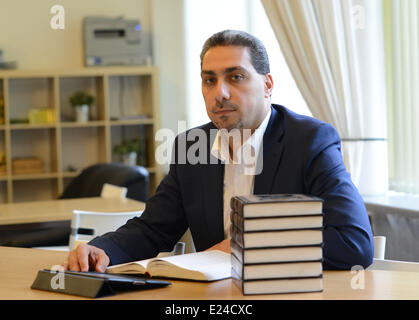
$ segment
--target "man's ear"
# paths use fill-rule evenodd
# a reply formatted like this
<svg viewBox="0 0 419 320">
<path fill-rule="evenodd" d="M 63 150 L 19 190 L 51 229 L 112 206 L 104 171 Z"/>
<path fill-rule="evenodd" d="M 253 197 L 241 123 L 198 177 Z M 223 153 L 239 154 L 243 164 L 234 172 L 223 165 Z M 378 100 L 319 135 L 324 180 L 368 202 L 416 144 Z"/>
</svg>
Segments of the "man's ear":
<svg viewBox="0 0 419 320">
<path fill-rule="evenodd" d="M 264 75 L 264 82 L 265 98 L 267 98 L 271 97 L 273 88 L 273 79 L 271 75 L 272 74 L 268 74 Z"/>
</svg>

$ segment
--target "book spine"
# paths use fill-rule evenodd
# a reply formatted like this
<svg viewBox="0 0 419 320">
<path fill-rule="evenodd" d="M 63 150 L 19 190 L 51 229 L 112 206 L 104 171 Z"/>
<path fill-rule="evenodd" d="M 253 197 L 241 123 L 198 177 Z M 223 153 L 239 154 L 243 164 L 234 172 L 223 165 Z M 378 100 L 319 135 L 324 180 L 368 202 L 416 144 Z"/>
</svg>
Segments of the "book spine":
<svg viewBox="0 0 419 320">
<path fill-rule="evenodd" d="M 231 211 L 234 212 L 236 211 L 236 203 L 235 205 L 236 201 L 236 198 L 233 196 L 230 201 L 230 203 Z"/>
<path fill-rule="evenodd" d="M 236 196 L 234 197 L 232 197 L 230 201 L 230 206 L 233 212 L 234 212 L 242 216 L 243 216 L 244 204 L 240 197 Z"/>
<path fill-rule="evenodd" d="M 230 219 L 232 224 L 234 225 L 239 229 L 243 231 L 245 230 L 245 221 L 244 217 L 240 215 L 235 212 L 232 211 L 230 214 Z"/>
<path fill-rule="evenodd" d="M 232 255 L 233 255 L 242 263 L 246 262 L 245 261 L 244 252 L 243 248 L 232 239 L 230 242 L 231 251 Z"/>
<path fill-rule="evenodd" d="M 230 228 L 231 240 L 235 241 L 237 244 L 243 248 L 245 247 L 244 245 L 244 241 L 243 232 L 241 231 L 232 224 L 231 224 Z"/>
<path fill-rule="evenodd" d="M 232 280 L 234 285 L 240 289 L 243 294 L 246 294 L 244 286 L 244 282 L 241 276 L 236 273 L 234 269 L 231 270 L 231 274 Z"/>
<path fill-rule="evenodd" d="M 243 264 L 241 263 L 237 257 L 233 254 L 231 256 L 231 263 L 232 273 L 233 271 L 238 275 L 239 275 L 241 279 L 244 279 L 244 273 L 243 275 L 244 269 Z"/>
</svg>

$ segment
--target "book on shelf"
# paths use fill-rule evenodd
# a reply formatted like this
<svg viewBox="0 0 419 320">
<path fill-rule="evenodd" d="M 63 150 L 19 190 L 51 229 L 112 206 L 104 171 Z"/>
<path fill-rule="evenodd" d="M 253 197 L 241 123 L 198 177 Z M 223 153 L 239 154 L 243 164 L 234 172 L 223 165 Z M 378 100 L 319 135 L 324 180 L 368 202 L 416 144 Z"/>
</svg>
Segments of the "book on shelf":
<svg viewBox="0 0 419 320">
<path fill-rule="evenodd" d="M 267 263 L 245 264 L 241 263 L 233 254 L 231 257 L 231 264 L 232 268 L 242 279 L 246 280 L 267 279 L 288 278 L 317 277 L 322 275 L 322 260 L 314 261 L 284 262 L 274 263 Z"/>
<path fill-rule="evenodd" d="M 315 215 L 287 216 L 273 217 L 251 218 L 245 218 L 241 215 L 236 212 L 232 211 L 230 214 L 231 222 L 238 228 L 243 231 L 267 231 L 271 230 L 294 229 L 300 229 L 321 228 L 323 225 L 323 217 L 322 213 Z"/>
<path fill-rule="evenodd" d="M 297 261 L 318 261 L 323 258 L 321 245 L 317 245 L 290 247 L 255 248 L 253 249 L 244 249 L 233 240 L 231 240 L 230 245 L 232 254 L 243 264 L 260 263 L 286 262 Z"/>
<path fill-rule="evenodd" d="M 320 292 L 323 291 L 323 286 L 322 275 L 315 277 L 304 278 L 288 279 L 280 279 L 258 280 L 244 280 L 232 269 L 232 279 L 234 284 L 242 291 L 244 295 L 261 294 L 272 294 L 295 293 Z"/>
<path fill-rule="evenodd" d="M 255 195 L 240 196 L 236 196 L 231 198 L 230 206 L 233 211 L 246 218 L 253 217 L 271 217 L 283 215 L 289 216 L 298 215 L 317 215 L 322 213 L 323 200 L 317 197 L 300 194 L 269 194 Z"/>
<path fill-rule="evenodd" d="M 233 223 L 230 228 L 231 234 L 231 239 L 243 248 L 247 249 L 252 248 L 281 247 L 309 245 L 322 245 L 323 239 L 322 232 L 322 228 L 307 229 L 264 231 L 256 231 L 244 232 L 238 229 Z"/>
<path fill-rule="evenodd" d="M 231 277 L 231 259 L 230 254 L 217 250 L 206 251 L 166 257 L 160 258 L 155 258 L 132 262 L 111 266 L 107 268 L 106 272 L 114 274 L 145 274 L 151 277 L 157 277 L 181 279 L 201 281 L 212 281 L 224 279 Z"/>
</svg>

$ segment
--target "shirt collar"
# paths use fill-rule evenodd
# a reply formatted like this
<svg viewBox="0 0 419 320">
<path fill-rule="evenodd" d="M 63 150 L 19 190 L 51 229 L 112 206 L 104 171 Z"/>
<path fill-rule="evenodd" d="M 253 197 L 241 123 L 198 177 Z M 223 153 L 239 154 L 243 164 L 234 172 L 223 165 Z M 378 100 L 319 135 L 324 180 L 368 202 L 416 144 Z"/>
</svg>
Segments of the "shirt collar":
<svg viewBox="0 0 419 320">
<path fill-rule="evenodd" d="M 211 149 L 211 153 L 213 156 L 226 163 L 230 163 L 229 147 L 228 140 L 228 136 L 226 130 L 218 130 L 218 131 Z M 270 107 L 269 111 L 260 125 L 238 150 L 238 152 L 246 146 L 244 145 L 250 146 L 257 155 L 263 142 L 263 137 L 267 127 L 272 112 Z"/>
</svg>

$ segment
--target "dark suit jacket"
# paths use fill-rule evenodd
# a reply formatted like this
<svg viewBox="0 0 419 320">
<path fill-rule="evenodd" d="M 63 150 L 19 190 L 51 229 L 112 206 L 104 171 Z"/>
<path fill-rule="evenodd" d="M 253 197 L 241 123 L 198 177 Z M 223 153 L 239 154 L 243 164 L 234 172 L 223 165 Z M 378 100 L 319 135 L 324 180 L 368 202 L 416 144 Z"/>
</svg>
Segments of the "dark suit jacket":
<svg viewBox="0 0 419 320">
<path fill-rule="evenodd" d="M 263 140 L 263 172 L 255 177 L 254 194 L 297 193 L 310 194 L 324 199 L 323 264 L 325 269 L 349 269 L 356 264 L 366 267 L 372 263 L 373 253 L 373 240 L 370 224 L 363 201 L 344 166 L 340 148 L 340 139 L 335 129 L 330 125 L 309 117 L 299 115 L 281 106 L 272 105 L 272 113 Z M 204 148 L 196 148 L 196 140 L 187 141 L 187 135 L 193 133 L 193 129 L 178 136 L 174 144 L 173 157 L 168 175 L 163 179 L 154 196 L 150 198 L 141 217 L 132 219 L 116 231 L 94 239 L 89 243 L 105 250 L 113 264 L 153 257 L 161 251 L 170 251 L 189 226 L 197 251 L 205 250 L 224 239 L 223 222 L 223 189 L 224 167 L 223 163 L 207 164 L 217 162 L 210 152 L 215 135 L 209 132 L 216 127 L 210 123 L 197 128 L 202 130 L 194 135 L 203 139 L 202 133 L 211 138 L 205 143 Z M 192 164 L 185 161 L 185 152 L 194 144 L 194 152 L 203 159 L 211 162 Z"/>
</svg>

